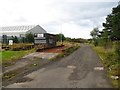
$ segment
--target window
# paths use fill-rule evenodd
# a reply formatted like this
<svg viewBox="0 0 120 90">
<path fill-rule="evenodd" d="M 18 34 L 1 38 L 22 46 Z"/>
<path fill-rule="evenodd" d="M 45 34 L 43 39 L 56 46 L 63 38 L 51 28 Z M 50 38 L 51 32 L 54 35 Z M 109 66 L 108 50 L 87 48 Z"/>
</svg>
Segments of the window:
<svg viewBox="0 0 120 90">
<path fill-rule="evenodd" d="M 37 37 L 37 34 L 34 34 L 34 37 Z"/>
<path fill-rule="evenodd" d="M 37 37 L 44 37 L 44 35 L 42 34 L 37 34 Z"/>
</svg>

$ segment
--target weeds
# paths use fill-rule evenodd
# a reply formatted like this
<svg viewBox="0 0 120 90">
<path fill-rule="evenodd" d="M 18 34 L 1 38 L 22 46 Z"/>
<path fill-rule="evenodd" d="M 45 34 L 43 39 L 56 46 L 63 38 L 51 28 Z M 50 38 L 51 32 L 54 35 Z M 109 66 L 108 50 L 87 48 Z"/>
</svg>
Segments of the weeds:
<svg viewBox="0 0 120 90">
<path fill-rule="evenodd" d="M 80 47 L 81 46 L 75 45 L 77 46 L 73 46 L 68 48 L 62 51 L 64 52 L 58 55 L 54 58 L 50 59 L 52 61 L 56 61 L 56 60 L 64 57 L 69 55 Z"/>
<path fill-rule="evenodd" d="M 96 47 L 93 47 L 95 51 L 99 54 L 100 58 L 101 56 L 103 60 L 101 60 L 104 65 L 107 69 L 108 70 L 108 74 L 109 78 L 111 78 L 111 79 L 113 84 L 115 88 L 120 88 L 119 83 L 118 84 L 119 80 L 120 76 L 119 78 L 120 75 L 120 60 L 118 60 L 118 57 L 115 51 L 115 49 L 107 50 L 106 50 L 102 47 L 98 47 L 100 46 Z M 118 77 L 118 78 L 113 78 L 110 77 Z"/>
</svg>

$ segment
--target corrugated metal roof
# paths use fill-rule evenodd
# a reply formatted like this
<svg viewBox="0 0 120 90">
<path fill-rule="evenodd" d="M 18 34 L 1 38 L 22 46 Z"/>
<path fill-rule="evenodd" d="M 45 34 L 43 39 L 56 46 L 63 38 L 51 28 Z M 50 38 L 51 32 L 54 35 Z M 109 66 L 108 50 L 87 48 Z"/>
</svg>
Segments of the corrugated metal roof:
<svg viewBox="0 0 120 90">
<path fill-rule="evenodd" d="M 26 32 L 30 32 L 34 33 L 38 32 L 39 33 L 46 33 L 46 32 L 41 26 L 37 25 L 29 25 L 25 26 L 14 26 L 4 27 L 0 27 L 0 32 L 1 34 L 10 35 L 14 35 L 25 34 Z"/>
<path fill-rule="evenodd" d="M 35 27 L 35 25 L 30 25 L 28 26 L 14 26 L 4 27 L 0 27 L 0 31 L 20 31 L 29 30 Z"/>
</svg>

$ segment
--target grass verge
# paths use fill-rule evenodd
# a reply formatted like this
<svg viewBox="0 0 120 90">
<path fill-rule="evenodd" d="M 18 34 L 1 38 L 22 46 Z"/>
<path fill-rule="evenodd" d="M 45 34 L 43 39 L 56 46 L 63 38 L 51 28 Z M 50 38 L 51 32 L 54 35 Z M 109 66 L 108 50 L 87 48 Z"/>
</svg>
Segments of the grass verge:
<svg viewBox="0 0 120 90">
<path fill-rule="evenodd" d="M 116 58 L 115 50 L 113 49 L 111 49 L 107 50 L 102 47 L 98 46 L 96 47 L 92 46 L 93 48 L 98 54 L 102 60 L 101 61 L 107 70 L 108 74 L 108 76 L 111 80 L 114 87 L 116 88 L 120 88 L 119 82 L 120 78 L 119 75 L 120 77 L 120 63 Z"/>
<path fill-rule="evenodd" d="M 2 57 L 2 61 L 1 60 L 0 62 L 2 62 L 2 65 L 4 66 L 8 66 L 12 64 L 17 60 L 18 60 L 24 56 L 35 51 L 36 50 L 32 49 L 31 50 L 17 51 L 13 51 L 7 50 L 9 51 L 4 51 L 0 52 L 0 57 Z"/>
</svg>

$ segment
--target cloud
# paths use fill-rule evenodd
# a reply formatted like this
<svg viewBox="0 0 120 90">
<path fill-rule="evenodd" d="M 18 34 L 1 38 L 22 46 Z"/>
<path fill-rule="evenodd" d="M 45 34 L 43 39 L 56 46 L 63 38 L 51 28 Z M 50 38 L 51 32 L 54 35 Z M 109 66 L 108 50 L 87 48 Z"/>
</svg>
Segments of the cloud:
<svg viewBox="0 0 120 90">
<path fill-rule="evenodd" d="M 28 20 L 21 16 L 19 18 L 14 21 L 17 22 L 23 23 L 30 22 Z"/>
<path fill-rule="evenodd" d="M 89 34 L 92 29 L 97 26 L 101 28 L 102 28 L 102 24 L 105 20 L 106 14 L 107 16 L 110 12 L 111 13 L 112 8 L 117 5 L 117 0 L 112 2 L 107 2 L 113 0 L 102 1 L 104 2 L 93 0 L 90 2 L 87 0 L 86 0 L 83 2 L 80 0 L 2 0 L 0 4 L 1 7 L 0 10 L 2 14 L 0 14 L 0 26 L 8 26 L 13 25 L 11 26 L 18 25 L 34 25 L 38 24 L 40 25 L 46 30 L 51 33 L 60 33 L 62 28 L 63 35 L 64 33 L 66 37 L 85 38 L 90 38 L 90 36 Z"/>
</svg>

